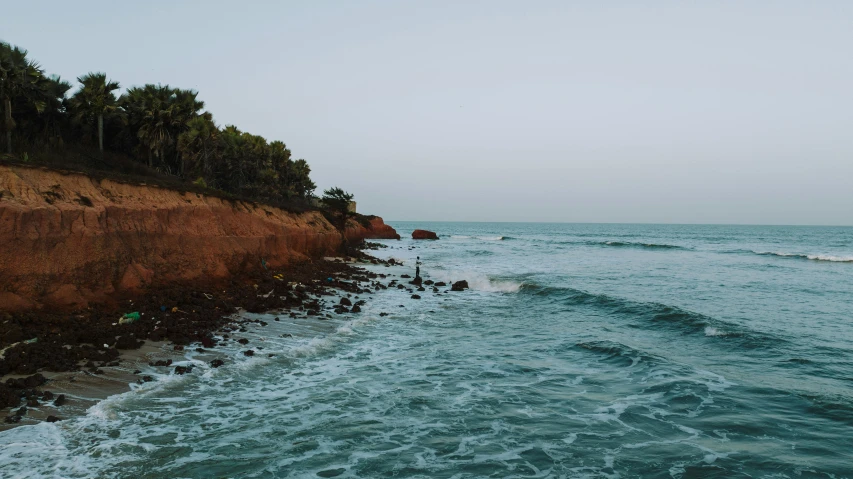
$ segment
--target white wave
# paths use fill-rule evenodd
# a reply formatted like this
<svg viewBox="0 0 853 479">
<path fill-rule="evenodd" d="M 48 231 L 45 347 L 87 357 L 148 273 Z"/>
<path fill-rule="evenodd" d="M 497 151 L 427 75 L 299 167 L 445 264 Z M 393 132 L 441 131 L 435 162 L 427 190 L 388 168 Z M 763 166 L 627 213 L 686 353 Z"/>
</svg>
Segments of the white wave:
<svg viewBox="0 0 853 479">
<path fill-rule="evenodd" d="M 811 260 L 825 261 L 836 262 L 853 262 L 853 256 L 844 256 L 822 255 L 806 255 L 807 258 Z"/>
<path fill-rule="evenodd" d="M 853 262 L 853 256 L 840 256 L 825 254 L 804 254 L 783 252 L 761 251 L 757 251 L 753 250 L 753 253 L 760 255 L 771 256 L 785 257 L 802 258 L 816 261 L 839 262 Z"/>
<path fill-rule="evenodd" d="M 711 326 L 707 326 L 704 331 L 705 336 L 714 337 L 723 337 L 728 335 L 728 333 L 717 328 Z"/>
<path fill-rule="evenodd" d="M 493 279 L 482 273 L 472 272 L 444 271 L 436 270 L 430 273 L 430 279 L 437 281 L 443 281 L 449 283 L 462 280 L 466 280 L 471 290 L 487 292 L 508 293 L 515 293 L 520 290 L 522 283 L 507 280 Z"/>
</svg>

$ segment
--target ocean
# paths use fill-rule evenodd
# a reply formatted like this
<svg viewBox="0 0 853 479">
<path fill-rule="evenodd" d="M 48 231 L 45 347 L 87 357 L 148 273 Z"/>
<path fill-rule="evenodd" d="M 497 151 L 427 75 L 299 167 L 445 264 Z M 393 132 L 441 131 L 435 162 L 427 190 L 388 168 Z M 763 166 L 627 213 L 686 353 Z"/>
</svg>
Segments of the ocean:
<svg viewBox="0 0 853 479">
<path fill-rule="evenodd" d="M 421 300 L 395 287 L 369 296 L 362 312 L 327 320 L 247 315 L 271 323 L 242 333 L 261 354 L 246 358 L 238 347 L 220 348 L 227 364 L 215 370 L 189 350 L 177 363 L 197 366 L 190 375 L 150 372 L 157 380 L 100 402 L 81 415 L 61 422 L 22 426 L 0 433 L 0 477 L 264 478 L 340 477 L 455 478 L 504 477 L 627 478 L 749 477 L 754 478 L 853 478 L 853 227 L 832 227 L 388 222 L 405 237 L 416 227 L 437 231 L 439 241 L 377 241 L 388 246 L 372 254 L 403 261 L 403 267 L 370 266 L 377 273 L 413 275 L 415 259 L 420 256 L 423 277 L 437 281 L 467 280 L 472 289 L 462 292 L 420 292 Z"/>
</svg>

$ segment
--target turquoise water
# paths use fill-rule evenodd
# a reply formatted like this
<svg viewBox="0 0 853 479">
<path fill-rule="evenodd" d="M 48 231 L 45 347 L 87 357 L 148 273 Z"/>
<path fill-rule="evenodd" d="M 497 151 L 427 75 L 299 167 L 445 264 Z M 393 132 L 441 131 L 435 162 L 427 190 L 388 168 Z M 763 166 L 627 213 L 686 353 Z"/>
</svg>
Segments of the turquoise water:
<svg viewBox="0 0 853 479">
<path fill-rule="evenodd" d="M 416 227 L 436 230 L 443 239 L 433 242 L 392 241 L 376 255 L 401 259 L 406 266 L 376 271 L 411 274 L 415 256 L 421 256 L 425 276 L 437 280 L 468 280 L 473 290 L 462 293 L 421 293 L 422 301 L 394 288 L 371 296 L 362 314 L 333 320 L 287 319 L 242 335 L 276 357 L 243 358 L 239 348 L 225 349 L 229 364 L 212 370 L 190 353 L 183 359 L 198 366 L 190 376 L 167 376 L 100 403 L 83 416 L 61 423 L 26 426 L 0 433 L 0 474 L 4 477 L 436 477 L 457 478 L 490 477 L 853 477 L 853 228 L 459 223 L 390 223 L 405 235 Z"/>
</svg>

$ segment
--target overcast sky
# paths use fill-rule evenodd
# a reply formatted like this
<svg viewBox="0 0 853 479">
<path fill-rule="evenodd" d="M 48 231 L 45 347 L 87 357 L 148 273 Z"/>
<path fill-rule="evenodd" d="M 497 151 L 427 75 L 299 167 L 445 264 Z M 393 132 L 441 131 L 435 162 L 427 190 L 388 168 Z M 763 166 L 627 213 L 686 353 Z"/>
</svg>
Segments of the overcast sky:
<svg viewBox="0 0 853 479">
<path fill-rule="evenodd" d="M 157 82 L 197 90 L 217 122 L 287 143 L 296 158 L 307 159 L 320 189 L 338 185 L 354 193 L 361 212 L 381 215 L 388 220 L 430 220 L 803 224 L 853 224 L 853 1 L 696 2 L 630 1 L 323 1 L 261 2 L 243 1 L 49 2 L 5 2 L 0 9 L 0 39 L 23 46 L 49 72 L 71 79 L 90 71 L 104 71 L 124 87 Z"/>
</svg>

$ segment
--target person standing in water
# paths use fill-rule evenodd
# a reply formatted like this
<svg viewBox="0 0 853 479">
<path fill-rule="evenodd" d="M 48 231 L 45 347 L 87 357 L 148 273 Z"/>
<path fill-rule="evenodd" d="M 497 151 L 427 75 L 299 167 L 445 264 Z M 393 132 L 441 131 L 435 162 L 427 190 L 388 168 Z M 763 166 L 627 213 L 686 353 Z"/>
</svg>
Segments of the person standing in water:
<svg viewBox="0 0 853 479">
<path fill-rule="evenodd" d="M 422 264 L 420 260 L 419 256 L 417 256 L 416 263 L 416 273 L 415 278 L 416 280 L 420 279 L 420 265 Z"/>
</svg>

